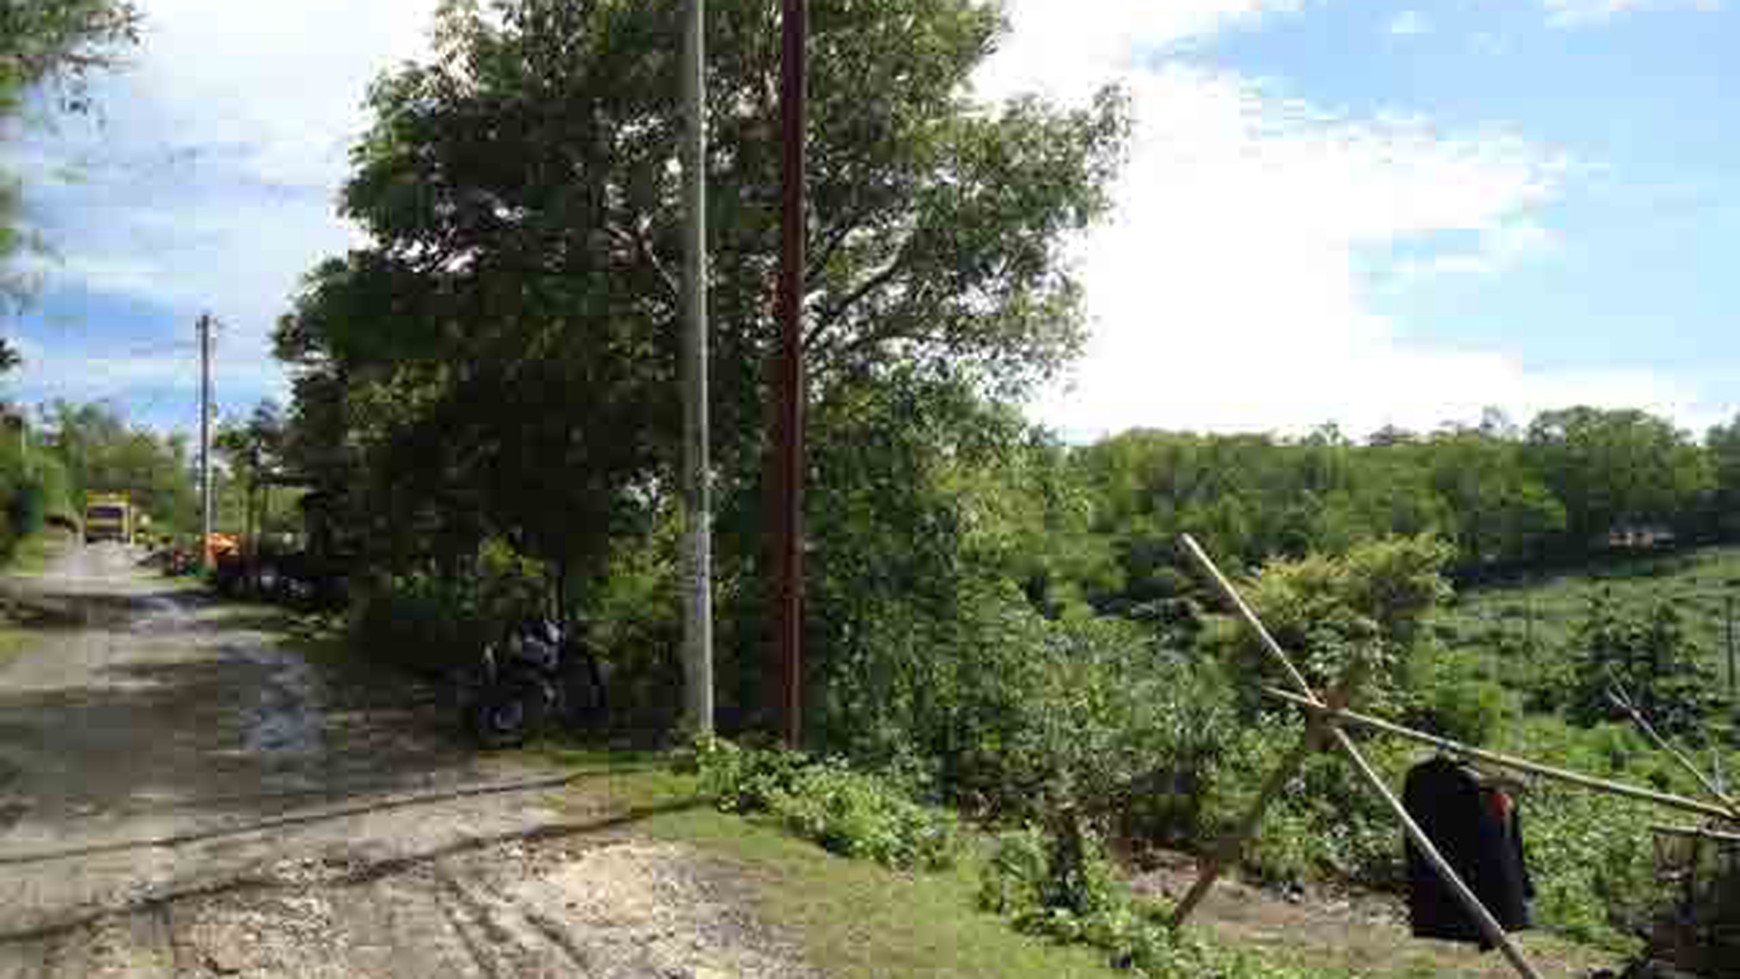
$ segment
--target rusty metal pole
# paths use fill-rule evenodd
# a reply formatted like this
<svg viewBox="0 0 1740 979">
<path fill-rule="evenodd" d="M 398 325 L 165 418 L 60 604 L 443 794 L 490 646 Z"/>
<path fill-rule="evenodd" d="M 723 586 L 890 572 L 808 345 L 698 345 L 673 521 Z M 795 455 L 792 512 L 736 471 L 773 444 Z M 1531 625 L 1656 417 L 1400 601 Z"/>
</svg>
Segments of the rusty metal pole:
<svg viewBox="0 0 1740 979">
<path fill-rule="evenodd" d="M 780 334 L 776 428 L 778 500 L 777 513 L 778 583 L 777 640 L 780 662 L 785 742 L 795 750 L 801 740 L 802 520 L 804 437 L 804 376 L 802 332 L 806 226 L 805 196 L 807 63 L 807 0 L 784 0 L 781 109 L 783 152 L 782 181 L 782 243 L 777 302 Z"/>
</svg>

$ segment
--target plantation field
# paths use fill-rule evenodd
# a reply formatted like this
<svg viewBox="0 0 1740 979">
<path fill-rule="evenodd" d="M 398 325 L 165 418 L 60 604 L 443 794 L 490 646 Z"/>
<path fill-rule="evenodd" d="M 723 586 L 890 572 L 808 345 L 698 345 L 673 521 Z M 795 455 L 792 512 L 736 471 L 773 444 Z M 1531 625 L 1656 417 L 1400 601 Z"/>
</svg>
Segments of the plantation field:
<svg viewBox="0 0 1740 979">
<path fill-rule="evenodd" d="M 1716 672 L 1725 693 L 1728 689 L 1727 620 L 1731 600 L 1736 621 L 1736 645 L 1740 648 L 1740 547 L 1720 546 L 1657 554 L 1618 555 L 1596 564 L 1520 578 L 1463 592 L 1438 619 L 1438 635 L 1452 651 L 1483 659 L 1534 655 L 1549 656 L 1567 651 L 1579 621 L 1586 615 L 1590 601 L 1604 591 L 1621 610 L 1641 612 L 1658 601 L 1671 601 L 1682 615 L 1686 635 Z"/>
</svg>

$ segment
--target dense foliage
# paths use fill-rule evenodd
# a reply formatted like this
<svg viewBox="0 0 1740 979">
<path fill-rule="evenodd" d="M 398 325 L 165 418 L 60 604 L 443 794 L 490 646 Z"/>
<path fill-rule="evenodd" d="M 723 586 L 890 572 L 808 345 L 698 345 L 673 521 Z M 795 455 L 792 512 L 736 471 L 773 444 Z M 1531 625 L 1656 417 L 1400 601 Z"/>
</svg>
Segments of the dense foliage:
<svg viewBox="0 0 1740 979">
<path fill-rule="evenodd" d="M 384 76 L 370 98 L 375 121 L 358 150 L 342 208 L 369 232 L 373 245 L 320 265 L 278 332 L 279 351 L 297 375 L 285 456 L 341 502 L 369 565 L 388 575 L 462 575 L 492 540 L 545 564 L 567 602 L 612 635 L 668 634 L 669 612 L 613 603 L 615 573 L 633 567 L 637 588 L 656 589 L 674 573 L 668 550 L 676 454 L 676 301 L 670 270 L 679 264 L 678 124 L 675 8 L 656 4 L 512 0 L 483 13 L 470 4 L 450 4 L 439 18 L 440 58 Z M 972 574 L 958 559 L 977 514 L 1013 497 L 984 477 L 1002 460 L 1061 453 L 1036 443 L 1009 410 L 986 397 L 1020 392 L 1059 367 L 1081 342 L 1080 292 L 1062 256 L 1069 237 L 1102 212 L 1126 131 L 1122 102 L 1109 93 L 1087 109 L 1065 111 L 1031 99 L 996 107 L 974 101 L 966 82 L 1003 30 L 995 6 L 963 0 L 876 3 L 817 2 L 811 138 L 812 254 L 809 269 L 810 440 L 815 478 L 808 496 L 809 536 L 817 543 L 806 628 L 817 684 L 850 671 L 877 629 L 949 625 L 959 583 Z M 777 116 L 778 4 L 763 0 L 713 9 L 710 126 L 714 404 L 720 626 L 724 713 L 750 717 L 763 707 L 754 659 L 765 619 L 764 372 L 776 336 L 766 289 L 777 260 L 778 153 L 766 134 Z M 996 541 L 986 538 L 987 559 L 1019 560 Z"/>
<path fill-rule="evenodd" d="M 1077 460 L 1096 497 L 1095 526 L 1113 542 L 1124 571 L 1123 588 L 1097 595 L 1099 605 L 1111 611 L 1177 594 L 1175 541 L 1180 533 L 1194 533 L 1226 561 L 1250 567 L 1269 558 L 1343 552 L 1359 541 L 1431 532 L 1452 545 L 1450 568 L 1463 581 L 1586 558 L 1638 539 L 1695 542 L 1719 539 L 1734 531 L 1731 502 L 1740 498 L 1740 469 L 1730 428 L 1716 428 L 1705 443 L 1644 411 L 1578 408 L 1543 413 L 1521 431 L 1494 413 L 1479 427 L 1448 426 L 1421 436 L 1388 428 L 1357 444 L 1328 427 L 1301 439 L 1132 431 L 1082 449 Z"/>
<path fill-rule="evenodd" d="M 100 403 L 80 404 L 61 401 L 42 407 L 36 437 L 43 449 L 65 465 L 69 515 L 81 514 L 86 493 L 124 492 L 161 530 L 197 530 L 197 489 L 188 437 L 180 434 L 164 435 L 128 422 L 114 406 Z"/>
<path fill-rule="evenodd" d="M 701 792 L 723 811 L 747 814 L 769 813 L 795 833 L 843 856 L 873 860 L 891 868 L 937 870 L 953 865 L 961 845 L 953 813 L 913 800 L 897 783 L 852 769 L 839 759 L 817 761 L 791 751 L 745 748 L 717 738 L 702 741 L 695 752 Z"/>
<path fill-rule="evenodd" d="M 995 823 L 1033 823 L 1047 842 L 1003 862 L 1035 868 L 994 902 L 1020 920 L 1098 942 L 1135 965 L 1158 938 L 1120 903 L 1095 897 L 1095 840 L 1198 846 L 1229 825 L 1301 730 L 1257 691 L 1272 669 L 1181 559 L 1178 535 L 1194 533 L 1223 563 L 1317 684 L 1364 665 L 1364 706 L 1472 742 L 1498 742 L 1525 727 L 1568 756 L 1615 737 L 1584 678 L 1619 674 L 1678 733 L 1706 720 L 1694 650 L 1668 611 L 1610 622 L 1531 652 L 1529 685 L 1446 643 L 1439 621 L 1455 583 L 1738 532 L 1740 437 L 1719 428 L 1704 442 L 1647 413 L 1579 408 L 1417 434 L 1388 429 L 1357 442 L 1329 426 L 1301 438 L 1135 431 L 1072 448 L 1023 419 L 1021 399 L 1068 361 L 1082 342 L 1080 291 L 1066 260 L 1073 234 L 1102 215 L 1127 132 L 1116 92 L 1073 111 L 1030 99 L 987 105 L 969 82 L 1004 30 L 997 5 L 969 0 L 816 0 L 807 348 L 810 362 L 804 699 L 809 746 L 879 771 L 874 783 L 845 768 L 722 749 L 705 763 L 724 805 L 766 812 L 831 848 L 905 866 L 933 860 L 931 811 L 890 800 L 881 783 Z M 465 657 L 493 628 L 554 596 L 586 624 L 613 667 L 618 724 L 666 735 L 676 729 L 678 612 L 676 351 L 680 213 L 675 7 L 619 0 L 506 0 L 443 5 L 436 58 L 380 78 L 341 208 L 367 232 L 367 244 L 316 267 L 276 334 L 296 395 L 282 422 L 239 427 L 224 448 L 238 474 L 269 463 L 311 478 L 355 542 L 353 633 L 363 649 L 428 668 Z M 743 732 L 769 721 L 766 369 L 775 342 L 768 285 L 777 263 L 777 3 L 755 0 L 712 7 L 710 146 L 718 702 L 722 729 Z M 1326 874 L 1394 885 L 1401 855 L 1393 824 L 1344 766 L 1320 757 L 1287 787 L 1248 856 L 1255 875 L 1284 881 Z M 1594 935 L 1645 893 L 1635 843 L 1603 840 L 1593 807 L 1568 802 L 1541 818 L 1552 881 L 1543 914 L 1553 926 Z M 1395 780 L 1419 755 L 1405 746 L 1374 741 L 1373 758 Z M 1168 946 L 1164 961 L 1246 974 Z M 1609 770 L 1651 757 L 1629 741 Z"/>
</svg>

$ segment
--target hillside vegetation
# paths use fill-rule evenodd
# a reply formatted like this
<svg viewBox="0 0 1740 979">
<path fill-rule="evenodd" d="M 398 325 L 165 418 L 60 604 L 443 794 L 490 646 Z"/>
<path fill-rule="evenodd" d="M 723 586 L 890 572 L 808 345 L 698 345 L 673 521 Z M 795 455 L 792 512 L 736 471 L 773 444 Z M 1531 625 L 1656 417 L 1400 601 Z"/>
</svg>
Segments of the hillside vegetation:
<svg viewBox="0 0 1740 979">
<path fill-rule="evenodd" d="M 1531 418 L 1352 436 L 1329 425 L 1295 436 L 1136 431 L 1076 447 L 1028 421 L 1022 406 L 1080 352 L 1086 333 L 1082 287 L 1067 259 L 1081 231 L 1105 217 L 1129 140 L 1127 105 L 1116 89 L 1078 107 L 1031 99 L 986 106 L 967 85 L 1006 31 L 997 4 L 967 0 L 816 0 L 811 131 L 804 675 L 805 749 L 890 785 L 899 805 L 832 767 L 779 784 L 767 807 L 814 839 L 868 855 L 903 847 L 897 826 L 921 803 L 1029 834 L 1010 844 L 1016 924 L 1100 946 L 1157 974 L 1190 964 L 1102 888 L 1109 841 L 1136 860 L 1155 846 L 1201 848 L 1226 830 L 1300 732 L 1299 718 L 1257 693 L 1273 672 L 1181 556 L 1179 534 L 1194 533 L 1225 565 L 1314 681 L 1324 684 L 1357 658 L 1373 667 L 1363 706 L 1425 728 L 1685 791 L 1687 781 L 1604 708 L 1604 685 L 1621 679 L 1675 736 L 1715 751 L 1731 744 L 1686 609 L 1594 602 L 1523 657 L 1447 614 L 1457 588 L 1586 564 L 1638 535 L 1688 546 L 1740 535 L 1740 424 L 1696 434 L 1642 411 L 1570 406 Z M 612 668 L 618 733 L 649 741 L 680 742 L 677 334 L 681 212 L 674 5 L 503 0 L 487 15 L 464 3 L 441 8 L 438 58 L 394 67 L 375 83 L 341 206 L 366 243 L 314 266 L 275 333 L 296 397 L 259 462 L 308 476 L 351 543 L 351 642 L 363 651 L 425 666 L 462 662 L 513 619 L 554 604 L 584 621 Z M 774 728 L 780 706 L 768 662 L 772 600 L 768 370 L 779 336 L 766 291 L 778 258 L 778 157 L 765 124 L 776 115 L 778 4 L 757 0 L 713 8 L 709 120 L 718 726 L 733 737 Z M 1654 901 L 1646 812 L 1541 786 L 1527 801 L 1548 928 L 1624 945 Z M 1320 757 L 1286 790 L 1248 855 L 1247 869 L 1272 882 L 1328 877 L 1393 888 L 1402 876 L 1396 826 L 1342 765 Z M 1372 755 L 1394 781 L 1421 753 L 1377 740 Z M 783 759 L 773 770 L 810 772 L 806 759 Z"/>
</svg>

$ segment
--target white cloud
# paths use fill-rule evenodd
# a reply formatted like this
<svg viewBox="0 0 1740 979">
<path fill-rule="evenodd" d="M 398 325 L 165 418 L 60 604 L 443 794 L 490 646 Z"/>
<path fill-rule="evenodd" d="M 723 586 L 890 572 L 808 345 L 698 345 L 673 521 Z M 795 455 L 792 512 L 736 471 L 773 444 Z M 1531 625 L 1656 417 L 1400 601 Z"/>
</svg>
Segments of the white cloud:
<svg viewBox="0 0 1740 979">
<path fill-rule="evenodd" d="M 985 92 L 999 94 L 1038 90 L 1077 97 L 1092 91 L 1112 75 L 1135 68 L 1139 58 L 1234 27 L 1254 25 L 1266 16 L 1299 12 L 1307 0 L 1093 0 L 1088 4 L 1070 0 L 1006 0 L 1012 29 L 997 57 L 980 72 L 978 81 Z"/>
<path fill-rule="evenodd" d="M 1556 232 L 1528 218 L 1517 218 L 1481 231 L 1472 250 L 1442 252 L 1423 258 L 1405 260 L 1395 267 L 1391 288 L 1407 288 L 1435 278 L 1452 275 L 1494 275 L 1510 270 L 1526 260 L 1553 252 L 1560 246 L 1560 238 Z"/>
<path fill-rule="evenodd" d="M 364 125 L 363 102 L 367 87 L 381 70 L 428 51 L 427 37 L 437 0 L 298 0 L 288 3 L 240 2 L 221 0 L 145 0 L 147 27 L 132 83 L 174 129 L 162 135 L 185 144 L 255 147 L 251 165 L 262 181 L 330 187 L 343 172 L 345 147 Z"/>
<path fill-rule="evenodd" d="M 1045 418 L 1073 432 L 1090 433 L 1133 424 L 1295 429 L 1334 417 L 1357 431 L 1394 421 L 1423 426 L 1495 403 L 1518 415 L 1561 402 L 1635 403 L 1684 416 L 1699 409 L 1688 393 L 1645 373 L 1531 369 L 1502 353 L 1422 344 L 1372 308 L 1360 258 L 1448 231 L 1474 236 L 1472 250 L 1417 259 L 1402 277 L 1499 273 L 1555 245 L 1539 214 L 1567 177 L 1564 157 L 1503 130 L 1447 134 L 1414 117 L 1348 118 L 1231 75 L 1167 64 L 1165 57 L 1218 33 L 1300 13 L 1305 0 L 1010 0 L 1014 33 L 977 80 L 989 96 L 1039 90 L 1073 101 L 1113 78 L 1128 82 L 1142 123 L 1115 221 L 1086 241 L 1080 254 L 1096 333 L 1073 394 L 1055 394 L 1042 405 Z M 423 53 L 435 0 L 295 0 L 146 0 L 151 25 L 136 68 L 108 89 L 106 127 L 60 140 L 31 169 L 44 173 L 75 157 L 91 165 L 87 182 L 65 196 L 83 218 L 56 240 L 67 262 L 47 275 L 155 301 L 182 318 L 209 307 L 232 324 L 224 353 L 227 391 L 282 392 L 282 378 L 267 356 L 266 334 L 299 275 L 322 256 L 354 244 L 353 231 L 331 216 L 331 196 L 346 173 L 345 148 L 366 122 L 360 106 L 369 80 L 396 61 Z M 148 361 L 91 367 L 92 357 L 44 348 L 31 372 L 74 391 L 94 374 L 147 384 L 178 376 L 185 365 Z M 1674 0 L 1540 0 L 1557 23 L 1581 23 Z"/>
<path fill-rule="evenodd" d="M 53 327 L 10 338 L 22 354 L 27 368 L 12 382 L 24 402 L 40 402 L 62 398 L 78 401 L 120 400 L 127 404 L 133 417 L 173 430 L 197 424 L 198 352 L 190 337 L 177 341 L 140 342 L 137 338 L 124 339 L 109 331 Z M 284 400 L 289 392 L 283 374 L 271 361 L 235 350 L 228 336 L 220 335 L 214 348 L 216 405 L 223 414 L 243 413 L 261 396 Z"/>
<path fill-rule="evenodd" d="M 1071 385 L 1039 399 L 1039 416 L 1073 437 L 1088 437 L 1131 426 L 1297 431 L 1331 419 L 1358 433 L 1392 423 L 1426 429 L 1448 420 L 1475 420 L 1489 404 L 1523 418 L 1543 408 L 1571 403 L 1641 406 L 1686 420 L 1710 417 L 1692 393 L 1652 373 L 1603 367 L 1535 369 L 1501 350 L 1470 349 L 1410 338 L 1405 325 L 1377 312 L 1363 259 L 1450 235 L 1476 243 L 1467 255 L 1438 255 L 1436 269 L 1423 263 L 1407 274 L 1498 273 L 1526 258 L 1550 253 L 1555 240 L 1538 213 L 1555 200 L 1573 168 L 1566 156 L 1500 128 L 1446 134 L 1419 117 L 1395 114 L 1351 118 L 1281 94 L 1259 82 L 1179 63 L 1112 56 L 1097 33 L 1078 47 L 1055 18 L 1076 6 L 1056 0 L 1017 0 L 1015 30 L 1051 25 L 1050 38 L 1017 37 L 988 73 L 991 92 L 1037 89 L 1072 99 L 1114 77 L 1128 88 L 1139 120 L 1132 155 L 1111 222 L 1091 234 L 1078 254 L 1094 334 Z M 1045 55 L 1031 74 L 1019 59 L 1042 44 Z"/>
<path fill-rule="evenodd" d="M 1416 10 L 1406 10 L 1395 16 L 1388 24 L 1387 30 L 1390 35 L 1401 37 L 1410 37 L 1428 34 L 1432 29 L 1432 25 L 1429 19 L 1423 14 Z"/>
<path fill-rule="evenodd" d="M 1541 0 L 1549 13 L 1549 22 L 1559 27 L 1574 27 L 1602 23 L 1629 12 L 1676 7 L 1689 7 L 1702 12 L 1713 12 L 1721 9 L 1721 0 Z"/>
<path fill-rule="evenodd" d="M 49 289 L 72 286 L 143 301 L 190 323 L 195 312 L 209 309 L 230 323 L 228 375 L 232 392 L 282 393 L 282 374 L 269 358 L 269 332 L 300 278 L 319 258 L 355 245 L 355 232 L 334 215 L 334 196 L 348 169 L 347 150 L 367 124 L 363 103 L 369 83 L 384 69 L 426 52 L 436 0 L 299 0 L 289 3 L 225 0 L 145 0 L 146 31 L 130 68 L 101 84 L 97 121 L 72 120 L 10 152 L 17 166 L 31 174 L 32 206 L 49 216 L 54 247 L 65 259 L 37 267 Z M 46 394 L 84 392 L 77 365 L 50 358 L 33 360 L 30 375 L 57 383 Z M 148 384 L 147 364 L 107 375 Z M 88 322 L 78 326 L 88 338 L 115 332 L 110 323 Z M 76 183 L 56 186 L 55 173 L 77 171 Z"/>
</svg>

